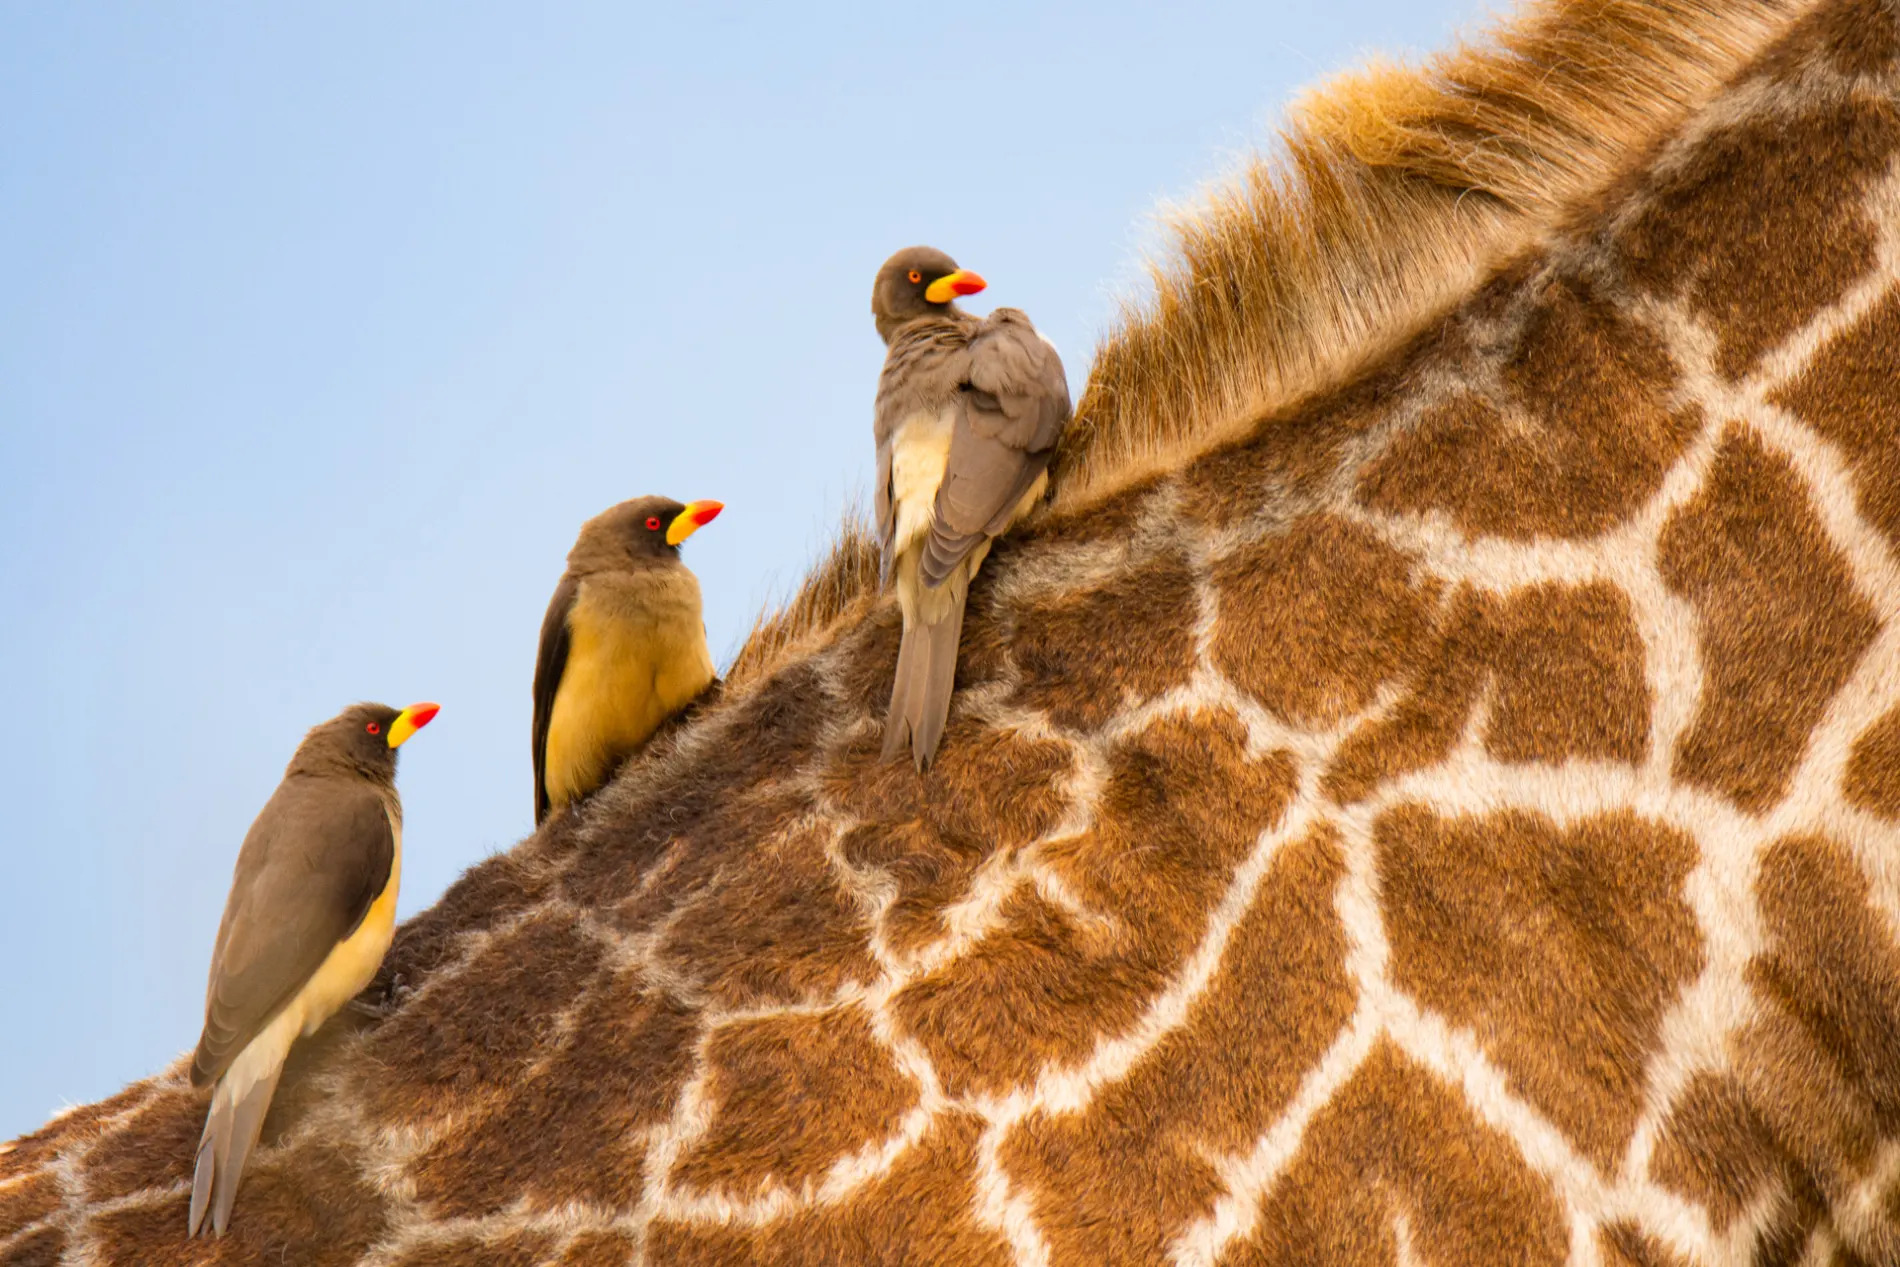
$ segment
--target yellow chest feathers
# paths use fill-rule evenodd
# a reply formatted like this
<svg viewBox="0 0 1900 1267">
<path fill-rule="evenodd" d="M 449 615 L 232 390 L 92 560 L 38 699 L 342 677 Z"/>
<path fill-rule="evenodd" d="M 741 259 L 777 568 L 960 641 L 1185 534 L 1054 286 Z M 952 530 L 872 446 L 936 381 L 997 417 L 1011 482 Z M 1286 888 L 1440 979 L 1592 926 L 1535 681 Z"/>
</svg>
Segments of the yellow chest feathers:
<svg viewBox="0 0 1900 1267">
<path fill-rule="evenodd" d="M 714 677 L 705 637 L 699 588 L 690 571 L 676 568 L 632 578 L 585 578 L 567 618 L 570 646 L 549 720 L 545 773 L 548 796 L 557 808 L 601 785 L 622 758 L 638 748 L 665 719 L 697 697 Z"/>
</svg>

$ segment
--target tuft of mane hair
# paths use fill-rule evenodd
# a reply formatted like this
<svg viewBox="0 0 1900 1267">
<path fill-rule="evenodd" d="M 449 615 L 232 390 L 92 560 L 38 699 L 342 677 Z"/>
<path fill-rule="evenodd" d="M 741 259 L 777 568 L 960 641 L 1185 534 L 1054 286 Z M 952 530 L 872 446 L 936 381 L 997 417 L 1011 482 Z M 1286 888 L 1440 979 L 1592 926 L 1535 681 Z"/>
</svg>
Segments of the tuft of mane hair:
<svg viewBox="0 0 1900 1267">
<path fill-rule="evenodd" d="M 1337 382 L 1404 341 L 1501 264 L 1576 213 L 1700 105 L 1790 21 L 1799 6 L 1784 0 L 1533 0 L 1477 37 L 1414 68 L 1388 63 L 1342 75 L 1294 101 L 1273 150 L 1167 220 L 1173 258 L 1150 264 L 1153 298 L 1128 306 L 1097 349 L 1085 391 L 1051 470 L 1057 513 L 1086 504 L 1237 437 L 1292 401 Z M 854 521 L 788 606 L 760 618 L 733 665 L 732 677 L 761 677 L 859 600 L 877 594 L 876 544 Z"/>
<path fill-rule="evenodd" d="M 876 595 L 879 585 L 880 565 L 878 541 L 862 511 L 854 508 L 846 510 L 837 536 L 820 562 L 810 571 L 791 600 L 779 609 L 760 612 L 725 677 L 729 688 L 766 675 L 770 669 L 796 653 L 821 642 L 828 629 L 857 604 Z"/>
</svg>

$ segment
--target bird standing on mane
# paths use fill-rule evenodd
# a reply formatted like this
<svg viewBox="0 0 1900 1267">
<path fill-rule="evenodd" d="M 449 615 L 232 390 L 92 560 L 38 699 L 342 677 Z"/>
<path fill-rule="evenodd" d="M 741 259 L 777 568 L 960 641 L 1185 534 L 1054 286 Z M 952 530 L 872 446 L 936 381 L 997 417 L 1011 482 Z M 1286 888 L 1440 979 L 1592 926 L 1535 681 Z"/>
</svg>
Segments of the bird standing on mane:
<svg viewBox="0 0 1900 1267">
<path fill-rule="evenodd" d="M 401 807 L 394 783 L 397 748 L 438 713 L 437 704 L 419 703 L 402 710 L 366 702 L 309 731 L 242 844 L 212 957 L 203 1030 L 190 1071 L 193 1086 L 216 1083 L 196 1157 L 188 1219 L 188 1236 L 197 1236 L 209 1208 L 215 1234 L 225 1234 L 248 1156 L 256 1143 L 290 1046 L 298 1036 L 311 1034 L 372 980 L 392 940 L 401 862 Z"/>
<path fill-rule="evenodd" d="M 1030 511 L 1046 491 L 1048 466 L 1073 410 L 1060 357 L 1020 310 L 999 307 L 984 319 L 959 310 L 954 299 L 984 290 L 986 283 L 937 249 L 912 246 L 890 257 L 876 275 L 872 307 L 876 328 L 888 349 L 877 392 L 875 414 L 877 457 L 876 512 L 885 576 L 894 580 L 903 616 L 903 632 L 884 734 L 883 760 L 895 759 L 908 744 L 920 772 L 929 766 L 946 727 L 968 587 L 994 540 Z"/>
<path fill-rule="evenodd" d="M 714 680 L 697 579 L 680 561 L 679 545 L 724 508 L 717 500 L 682 504 L 662 497 L 646 497 L 617 504 L 584 524 L 544 618 L 534 676 L 532 742 L 536 823 L 595 790 L 670 717 L 694 701 Z"/>
</svg>

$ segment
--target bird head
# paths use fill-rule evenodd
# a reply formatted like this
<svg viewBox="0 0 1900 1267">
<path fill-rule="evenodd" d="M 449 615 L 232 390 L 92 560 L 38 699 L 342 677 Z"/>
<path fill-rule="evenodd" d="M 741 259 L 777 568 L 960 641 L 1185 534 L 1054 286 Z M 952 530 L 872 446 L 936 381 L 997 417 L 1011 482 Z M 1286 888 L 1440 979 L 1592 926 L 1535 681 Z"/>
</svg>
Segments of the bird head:
<svg viewBox="0 0 1900 1267">
<path fill-rule="evenodd" d="M 393 779 L 398 748 L 437 715 L 439 705 L 423 701 L 399 710 L 380 703 L 361 703 L 350 707 L 334 718 L 312 729 L 299 747 L 292 769 L 350 768 L 370 776 Z"/>
<path fill-rule="evenodd" d="M 723 509 L 723 504 L 710 499 L 684 503 L 652 495 L 623 502 L 598 515 L 584 524 L 569 558 L 570 569 L 580 573 L 621 568 L 655 562 L 666 563 L 678 560 L 679 546 L 699 528 L 714 519 Z"/>
<path fill-rule="evenodd" d="M 983 278 L 972 272 L 959 269 L 952 257 L 934 248 L 920 246 L 906 248 L 891 256 L 880 268 L 874 286 L 872 310 L 879 333 L 887 342 L 898 327 L 918 318 L 953 310 L 955 298 L 980 292 L 987 286 Z"/>
</svg>

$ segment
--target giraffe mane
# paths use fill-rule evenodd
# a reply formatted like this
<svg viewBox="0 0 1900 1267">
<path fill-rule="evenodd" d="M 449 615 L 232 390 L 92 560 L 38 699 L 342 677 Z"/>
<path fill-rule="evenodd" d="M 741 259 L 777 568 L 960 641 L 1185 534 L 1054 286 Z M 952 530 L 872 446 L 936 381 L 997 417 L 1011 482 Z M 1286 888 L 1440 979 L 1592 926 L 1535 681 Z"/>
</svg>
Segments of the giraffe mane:
<svg viewBox="0 0 1900 1267">
<path fill-rule="evenodd" d="M 1399 344 L 1469 291 L 1479 277 L 1576 215 L 1778 33 L 1798 6 L 1787 0 L 1533 0 L 1471 38 L 1414 66 L 1380 62 L 1336 76 L 1295 99 L 1270 148 L 1189 203 L 1163 212 L 1170 253 L 1147 264 L 1154 294 L 1126 305 L 1096 351 L 1083 395 L 1054 467 L 1055 509 L 1073 509 L 1172 468 L 1240 434 L 1270 413 L 1346 377 Z M 825 631 L 878 594 L 877 544 L 859 510 L 851 509 L 830 548 L 789 601 L 760 613 L 726 676 L 734 684 L 752 681 L 822 641 Z"/>
</svg>

